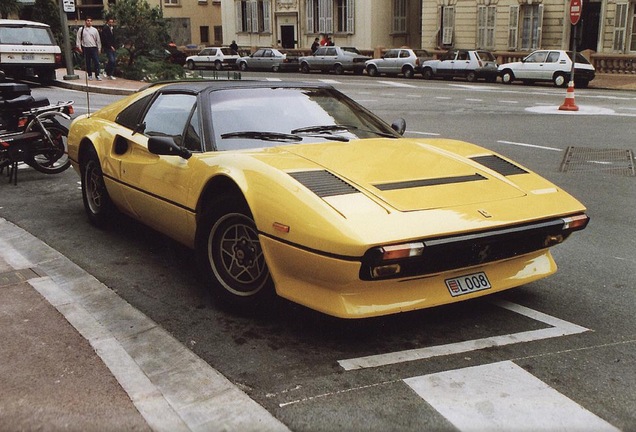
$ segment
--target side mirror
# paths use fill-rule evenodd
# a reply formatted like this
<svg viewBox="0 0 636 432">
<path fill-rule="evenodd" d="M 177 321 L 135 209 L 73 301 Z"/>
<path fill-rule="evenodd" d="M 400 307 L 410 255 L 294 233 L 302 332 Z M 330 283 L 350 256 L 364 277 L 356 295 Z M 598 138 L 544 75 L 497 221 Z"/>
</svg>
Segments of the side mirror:
<svg viewBox="0 0 636 432">
<path fill-rule="evenodd" d="M 401 135 L 403 135 L 406 129 L 406 122 L 403 118 L 399 118 L 399 119 L 394 120 L 392 124 L 391 125 L 392 129 L 399 133 Z"/>
<path fill-rule="evenodd" d="M 148 149 L 151 153 L 159 155 L 176 156 L 181 157 L 185 159 L 189 159 L 193 154 L 187 149 L 183 147 L 178 146 L 174 141 L 172 137 L 155 136 L 149 138 L 148 143 Z"/>
</svg>

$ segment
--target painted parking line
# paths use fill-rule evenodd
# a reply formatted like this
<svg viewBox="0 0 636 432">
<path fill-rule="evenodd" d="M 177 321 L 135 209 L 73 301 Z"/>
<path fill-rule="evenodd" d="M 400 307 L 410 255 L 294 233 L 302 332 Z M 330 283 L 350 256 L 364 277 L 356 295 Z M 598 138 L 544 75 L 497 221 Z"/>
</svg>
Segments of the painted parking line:
<svg viewBox="0 0 636 432">
<path fill-rule="evenodd" d="M 400 82 L 388 81 L 379 80 L 376 82 L 383 84 L 394 87 L 403 88 L 418 88 L 418 87 L 413 85 Z"/>
<path fill-rule="evenodd" d="M 344 370 L 350 370 L 376 367 L 443 356 L 469 352 L 486 348 L 508 345 L 576 334 L 589 331 L 588 329 L 529 308 L 510 302 L 500 300 L 493 303 L 495 305 L 551 326 L 550 327 L 542 329 L 477 339 L 455 343 L 368 356 L 337 361 Z"/>
<path fill-rule="evenodd" d="M 507 431 L 515 429 L 546 431 L 556 430 L 619 431 L 615 427 L 581 406 L 512 362 L 505 361 L 497 363 L 466 368 L 406 379 L 403 381 L 408 385 L 423 399 L 461 431 Z"/>
<path fill-rule="evenodd" d="M 534 148 L 539 149 L 553 151 L 561 152 L 565 150 L 562 149 L 545 146 L 536 145 L 525 143 L 507 141 L 503 140 L 500 140 L 496 143 L 511 145 L 526 147 Z"/>
</svg>

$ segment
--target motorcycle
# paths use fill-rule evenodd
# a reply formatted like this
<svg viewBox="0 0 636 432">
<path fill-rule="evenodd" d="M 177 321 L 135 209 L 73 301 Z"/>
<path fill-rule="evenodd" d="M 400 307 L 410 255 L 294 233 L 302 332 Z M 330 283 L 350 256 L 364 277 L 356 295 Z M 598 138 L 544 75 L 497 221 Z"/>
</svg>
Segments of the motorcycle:
<svg viewBox="0 0 636 432">
<path fill-rule="evenodd" d="M 34 98 L 28 86 L 24 84 L 12 83 L 0 83 L 0 174 L 8 167 L 9 182 L 17 186 L 17 171 L 18 163 L 23 162 L 40 172 L 47 174 L 58 174 L 69 168 L 70 162 L 67 152 L 67 145 L 68 129 L 60 123 L 60 119 L 70 120 L 73 113 L 73 101 L 58 102 L 52 105 L 47 98 L 40 97 Z"/>
</svg>

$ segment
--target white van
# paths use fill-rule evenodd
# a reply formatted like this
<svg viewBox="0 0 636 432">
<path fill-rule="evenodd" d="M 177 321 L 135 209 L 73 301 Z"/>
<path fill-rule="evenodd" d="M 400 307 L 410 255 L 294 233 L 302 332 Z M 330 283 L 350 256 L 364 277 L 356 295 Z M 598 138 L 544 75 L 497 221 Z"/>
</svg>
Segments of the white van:
<svg viewBox="0 0 636 432">
<path fill-rule="evenodd" d="M 55 80 L 55 68 L 61 67 L 62 61 L 61 50 L 56 42 L 49 26 L 42 23 L 20 20 L 0 19 L 0 69 L 8 75 L 18 78 L 37 76 L 41 81 L 48 82 Z"/>
</svg>

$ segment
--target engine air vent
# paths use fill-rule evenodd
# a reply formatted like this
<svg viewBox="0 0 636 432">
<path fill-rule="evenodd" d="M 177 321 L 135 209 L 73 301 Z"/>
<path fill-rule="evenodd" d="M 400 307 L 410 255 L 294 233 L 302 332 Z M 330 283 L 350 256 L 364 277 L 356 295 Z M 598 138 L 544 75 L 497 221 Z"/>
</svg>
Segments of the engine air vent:
<svg viewBox="0 0 636 432">
<path fill-rule="evenodd" d="M 488 155 L 486 156 L 481 156 L 470 158 L 474 161 L 500 174 L 505 176 L 528 173 L 527 171 L 495 155 Z"/>
<path fill-rule="evenodd" d="M 325 170 L 314 170 L 310 171 L 290 172 L 288 174 L 306 187 L 318 196 L 322 198 L 330 196 L 345 195 L 359 192 L 358 190 L 346 182 Z"/>
</svg>

